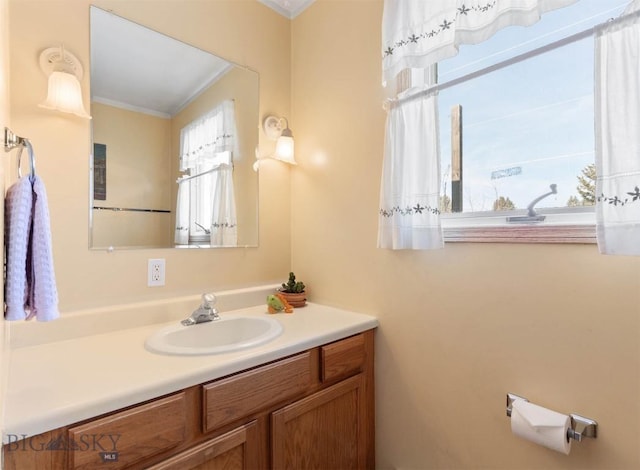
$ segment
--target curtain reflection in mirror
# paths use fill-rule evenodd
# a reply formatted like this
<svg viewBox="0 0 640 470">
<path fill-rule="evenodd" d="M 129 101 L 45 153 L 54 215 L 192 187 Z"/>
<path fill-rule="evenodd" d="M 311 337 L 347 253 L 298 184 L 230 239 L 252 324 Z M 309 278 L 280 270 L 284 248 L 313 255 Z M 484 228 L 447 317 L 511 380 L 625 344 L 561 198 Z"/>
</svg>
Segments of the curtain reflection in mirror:
<svg viewBox="0 0 640 470">
<path fill-rule="evenodd" d="M 226 100 L 209 112 L 188 124 L 180 132 L 180 169 L 184 174 L 178 181 L 175 239 L 176 245 L 200 244 L 207 243 L 213 246 L 237 246 L 237 221 L 233 179 L 233 157 L 238 154 L 238 143 L 233 100 Z"/>
</svg>

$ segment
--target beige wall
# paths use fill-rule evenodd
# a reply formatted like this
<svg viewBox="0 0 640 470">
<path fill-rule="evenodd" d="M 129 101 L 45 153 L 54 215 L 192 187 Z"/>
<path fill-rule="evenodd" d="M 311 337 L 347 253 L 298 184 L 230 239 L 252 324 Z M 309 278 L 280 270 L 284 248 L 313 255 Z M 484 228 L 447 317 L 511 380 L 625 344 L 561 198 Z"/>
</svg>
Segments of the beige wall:
<svg viewBox="0 0 640 470">
<path fill-rule="evenodd" d="M 92 205 L 108 207 L 165 210 L 172 211 L 174 206 L 171 194 L 167 189 L 172 187 L 171 156 L 171 120 L 94 102 L 91 106 L 93 142 L 106 145 L 106 200 L 92 200 Z M 92 214 L 92 247 L 127 246 L 170 246 L 173 242 L 170 213 L 162 213 L 94 210 Z"/>
<path fill-rule="evenodd" d="M 104 305 L 220 289 L 226 287 L 276 281 L 286 276 L 290 266 L 289 206 L 281 202 L 290 200 L 289 169 L 284 165 L 262 165 L 260 172 L 260 248 L 243 249 L 187 250 L 163 249 L 107 252 L 88 250 L 88 210 L 90 135 L 90 122 L 72 116 L 47 111 L 37 107 L 46 92 L 46 78 L 38 67 L 38 56 L 43 49 L 62 43 L 81 60 L 85 70 L 89 70 L 89 4 L 93 4 L 257 71 L 260 75 L 260 116 L 269 113 L 290 115 L 290 22 L 256 1 L 221 0 L 184 2 L 179 0 L 158 1 L 74 0 L 10 0 L 11 116 L 15 131 L 32 139 L 36 152 L 39 172 L 47 186 L 52 224 L 55 263 L 61 310 L 65 312 L 89 306 Z M 166 287 L 147 288 L 147 258 L 166 258 Z M 89 77 L 86 73 L 82 83 L 86 103 L 89 96 Z M 270 143 L 261 135 L 261 143 L 267 152 Z"/>
<path fill-rule="evenodd" d="M 296 155 L 299 165 L 292 174 L 292 266 L 299 278 L 309 285 L 313 300 L 377 314 L 381 325 L 377 335 L 377 462 L 380 469 L 461 469 L 465 468 L 518 469 L 640 469 L 637 432 L 640 420 L 640 258 L 601 256 L 594 245 L 447 244 L 444 250 L 428 252 L 376 250 L 378 194 L 381 171 L 385 113 L 382 109 L 380 46 L 382 0 L 344 1 L 319 0 L 292 22 L 292 128 L 296 136 Z M 540 404 L 564 412 L 577 412 L 600 421 L 600 437 L 574 445 L 569 457 L 512 437 L 505 411 L 505 393 L 519 393 Z"/>
</svg>

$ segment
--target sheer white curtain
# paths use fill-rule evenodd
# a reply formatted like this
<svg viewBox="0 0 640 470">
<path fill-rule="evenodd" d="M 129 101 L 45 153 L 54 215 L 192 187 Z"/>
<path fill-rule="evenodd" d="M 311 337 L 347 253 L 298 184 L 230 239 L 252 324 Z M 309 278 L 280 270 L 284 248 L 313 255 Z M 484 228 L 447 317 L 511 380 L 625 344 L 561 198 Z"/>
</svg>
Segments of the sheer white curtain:
<svg viewBox="0 0 640 470">
<path fill-rule="evenodd" d="M 382 248 L 401 249 L 435 249 L 443 246 L 439 217 L 439 195 L 440 191 L 437 96 L 432 95 L 424 99 L 406 100 L 392 107 L 388 114 L 380 202 L 378 246 Z M 382 29 L 383 80 L 389 87 L 394 87 L 398 74 L 406 69 L 428 69 L 438 61 L 455 55 L 460 44 L 481 43 L 502 28 L 512 25 L 527 25 L 535 23 L 543 12 L 569 5 L 576 0 L 385 0 Z"/>
<path fill-rule="evenodd" d="M 640 255 L 640 23 L 637 13 L 628 18 L 605 26 L 598 32 L 596 40 L 596 166 L 597 170 L 596 193 L 597 240 L 600 252 L 608 254 Z"/>
<path fill-rule="evenodd" d="M 224 163 L 218 167 L 218 170 L 212 173 L 213 183 L 213 199 L 215 202 L 212 209 L 212 218 L 210 238 L 210 244 L 217 246 L 237 246 L 237 228 L 236 209 L 234 191 L 234 186 L 232 174 L 233 170 L 231 166 Z"/>
<path fill-rule="evenodd" d="M 233 168 L 232 159 L 238 159 L 239 155 L 236 131 L 234 102 L 228 99 L 208 113 L 190 123 L 181 130 L 180 139 L 180 170 L 189 173 L 190 179 L 179 182 L 176 215 L 175 244 L 188 244 L 197 233 L 209 234 L 211 245 L 233 246 L 237 244 L 237 221 L 233 179 Z"/>
<path fill-rule="evenodd" d="M 437 95 L 431 94 L 390 109 L 387 118 L 384 159 L 381 186 L 378 243 L 378 248 L 401 249 L 435 249 L 443 247 L 443 240 L 439 217 L 439 148 L 437 106 Z"/>
<path fill-rule="evenodd" d="M 174 238 L 175 244 L 182 245 L 189 245 L 190 221 L 189 215 L 190 199 L 190 184 L 187 182 L 178 182 L 178 187 L 176 213 L 176 219 L 175 236 Z"/>
</svg>

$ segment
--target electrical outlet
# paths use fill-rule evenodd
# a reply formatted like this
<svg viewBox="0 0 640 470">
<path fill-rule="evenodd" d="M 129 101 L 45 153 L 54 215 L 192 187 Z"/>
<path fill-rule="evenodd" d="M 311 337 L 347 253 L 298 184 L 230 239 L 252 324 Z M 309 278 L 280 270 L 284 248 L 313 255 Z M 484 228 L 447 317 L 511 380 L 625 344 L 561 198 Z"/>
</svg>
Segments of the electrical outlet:
<svg viewBox="0 0 640 470">
<path fill-rule="evenodd" d="M 165 259 L 148 259 L 148 287 L 161 286 L 165 286 Z"/>
</svg>

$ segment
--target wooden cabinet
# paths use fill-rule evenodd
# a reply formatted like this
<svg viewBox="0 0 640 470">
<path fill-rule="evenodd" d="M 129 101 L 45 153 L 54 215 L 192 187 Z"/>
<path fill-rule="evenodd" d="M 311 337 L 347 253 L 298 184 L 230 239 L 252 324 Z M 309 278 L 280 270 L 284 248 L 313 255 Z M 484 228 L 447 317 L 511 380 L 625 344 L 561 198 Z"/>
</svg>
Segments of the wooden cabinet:
<svg viewBox="0 0 640 470">
<path fill-rule="evenodd" d="M 374 469 L 373 329 L 366 332 L 207 383 L 195 386 L 142 404 L 5 445 L 3 449 L 5 470 L 36 469 L 40 470 L 137 469 L 169 470 L 252 469 Z"/>
</svg>

